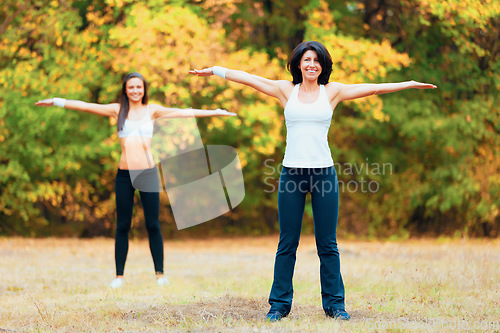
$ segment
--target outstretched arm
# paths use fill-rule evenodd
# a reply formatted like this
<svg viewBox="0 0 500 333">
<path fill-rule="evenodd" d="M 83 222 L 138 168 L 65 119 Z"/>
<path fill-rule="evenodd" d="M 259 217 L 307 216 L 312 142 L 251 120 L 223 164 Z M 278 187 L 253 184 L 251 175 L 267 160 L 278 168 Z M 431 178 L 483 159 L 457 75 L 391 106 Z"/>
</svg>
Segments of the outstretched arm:
<svg viewBox="0 0 500 333">
<path fill-rule="evenodd" d="M 152 113 L 152 119 L 163 118 L 182 118 L 197 117 L 224 116 L 236 116 L 236 113 L 229 112 L 225 110 L 219 109 L 214 110 L 196 109 L 189 109 L 170 108 L 164 107 L 160 105 L 154 104 L 150 104 L 150 109 Z"/>
<path fill-rule="evenodd" d="M 119 110 L 119 103 L 105 104 L 89 103 L 77 100 L 66 100 L 54 98 L 49 99 L 41 100 L 35 103 L 36 106 L 62 106 L 65 108 L 74 110 L 87 112 L 103 116 L 112 117 L 117 117 Z M 63 104 L 58 105 L 57 101 L 58 102 Z M 56 104 L 53 102 L 56 101 Z"/>
<path fill-rule="evenodd" d="M 364 97 L 372 95 L 376 95 L 390 93 L 408 89 L 433 89 L 438 88 L 434 84 L 422 83 L 414 81 L 406 81 L 408 82 L 372 84 L 344 84 L 332 82 L 327 85 L 327 89 L 336 90 L 332 94 L 337 103 L 346 100 L 350 100 Z"/>
<path fill-rule="evenodd" d="M 216 67 L 225 74 L 225 79 L 252 87 L 258 91 L 278 99 L 285 105 L 293 87 L 293 85 L 290 81 L 282 80 L 271 80 L 239 70 L 234 70 L 216 66 Z M 188 72 L 200 76 L 210 76 L 214 74 L 214 67 L 199 70 L 195 69 Z"/>
</svg>

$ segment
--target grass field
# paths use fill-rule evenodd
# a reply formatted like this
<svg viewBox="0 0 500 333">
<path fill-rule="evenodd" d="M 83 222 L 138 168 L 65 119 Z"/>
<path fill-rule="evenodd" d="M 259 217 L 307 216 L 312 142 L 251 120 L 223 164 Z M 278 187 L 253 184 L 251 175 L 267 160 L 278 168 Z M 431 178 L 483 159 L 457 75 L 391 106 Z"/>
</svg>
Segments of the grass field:
<svg viewBox="0 0 500 333">
<path fill-rule="evenodd" d="M 471 331 L 500 332 L 500 241 L 456 240 L 426 240 L 398 242 L 371 242 L 339 241 L 343 276 L 346 288 L 346 308 L 353 318 L 348 322 L 339 322 L 325 317 L 321 305 L 319 282 L 319 261 L 315 250 L 314 237 L 303 236 L 299 249 L 294 280 L 295 291 L 294 304 L 290 316 L 277 323 L 268 323 L 263 319 L 269 307 L 267 301 L 271 285 L 277 236 L 273 237 L 169 241 L 165 243 L 165 269 L 172 285 L 159 288 L 155 282 L 152 261 L 147 241 L 131 241 L 126 269 L 126 285 L 114 291 L 107 286 L 114 276 L 114 241 L 110 239 L 38 239 L 0 238 L 0 332 L 134 332 L 139 331 L 202 332 L 372 332 L 395 331 L 436 332 Z"/>
</svg>

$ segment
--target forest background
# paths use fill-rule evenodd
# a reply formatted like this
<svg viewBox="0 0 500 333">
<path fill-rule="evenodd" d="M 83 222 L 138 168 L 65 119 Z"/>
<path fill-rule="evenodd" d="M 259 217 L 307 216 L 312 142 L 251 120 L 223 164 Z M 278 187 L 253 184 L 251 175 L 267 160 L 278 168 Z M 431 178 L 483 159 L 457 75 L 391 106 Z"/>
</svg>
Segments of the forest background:
<svg viewBox="0 0 500 333">
<path fill-rule="evenodd" d="M 102 103 L 116 102 L 124 73 L 138 70 L 149 82 L 150 101 L 173 107 L 222 108 L 238 113 L 238 117 L 197 119 L 204 143 L 228 145 L 237 148 L 243 169 L 246 197 L 232 212 L 196 227 L 177 231 L 166 193 L 161 194 L 161 222 L 165 238 L 207 235 L 261 235 L 277 232 L 277 183 L 285 146 L 286 131 L 282 107 L 275 100 L 245 87 L 214 77 L 206 79 L 187 75 L 190 69 L 219 65 L 270 78 L 292 80 L 285 68 L 290 51 L 303 40 L 317 40 L 326 45 L 334 61 L 331 80 L 344 83 L 418 81 L 436 84 L 439 89 L 430 91 L 410 90 L 343 103 L 336 108 L 328 139 L 341 185 L 339 233 L 356 238 L 429 236 L 474 237 L 499 237 L 500 231 L 500 123 L 499 99 L 500 81 L 499 40 L 500 5 L 494 0 L 294 0 L 272 1 L 214 0 L 141 1 L 121 0 L 2 0 L 0 19 L 0 235 L 93 237 L 113 235 L 115 219 L 114 182 L 120 151 L 115 123 L 107 118 L 59 108 L 36 108 L 34 102 L 53 96 Z M 304 232 L 313 233 L 312 212 L 307 205 Z M 133 223 L 142 225 L 142 209 L 135 209 Z M 145 227 L 132 228 L 136 236 L 144 236 Z"/>
</svg>

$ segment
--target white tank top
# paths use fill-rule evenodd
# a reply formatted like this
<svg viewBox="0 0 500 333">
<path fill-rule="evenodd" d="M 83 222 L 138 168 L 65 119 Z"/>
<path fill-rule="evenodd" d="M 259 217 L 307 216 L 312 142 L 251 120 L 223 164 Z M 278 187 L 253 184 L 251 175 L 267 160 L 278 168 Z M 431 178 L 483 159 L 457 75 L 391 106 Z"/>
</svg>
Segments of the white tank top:
<svg viewBox="0 0 500 333">
<path fill-rule="evenodd" d="M 154 126 L 149 113 L 149 106 L 147 106 L 147 111 L 145 116 L 141 119 L 137 121 L 133 121 L 128 119 L 126 119 L 122 130 L 118 132 L 119 138 L 131 136 L 139 136 L 152 138 Z"/>
<path fill-rule="evenodd" d="M 298 100 L 298 93 L 300 84 L 296 84 L 284 110 L 287 132 L 285 156 L 282 164 L 286 167 L 305 168 L 320 168 L 333 166 L 333 162 L 330 149 L 328 143 L 328 133 L 333 113 L 333 111 L 327 97 L 324 85 L 320 85 L 320 90 L 319 95 L 316 101 L 312 103 L 303 103 Z"/>
</svg>

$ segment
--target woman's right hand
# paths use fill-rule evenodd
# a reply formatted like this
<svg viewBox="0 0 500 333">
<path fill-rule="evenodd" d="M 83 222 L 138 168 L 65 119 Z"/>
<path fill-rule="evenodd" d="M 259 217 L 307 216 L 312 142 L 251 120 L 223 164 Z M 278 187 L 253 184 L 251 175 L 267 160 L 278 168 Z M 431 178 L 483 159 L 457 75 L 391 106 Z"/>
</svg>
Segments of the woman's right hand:
<svg viewBox="0 0 500 333">
<path fill-rule="evenodd" d="M 232 112 L 226 111 L 228 110 L 220 109 L 219 108 L 215 110 L 216 114 L 222 116 L 237 116 L 237 114 Z"/>
<path fill-rule="evenodd" d="M 436 89 L 437 87 L 436 85 L 427 83 L 423 83 L 412 80 L 413 81 L 409 81 L 412 83 L 412 87 L 416 89 Z"/>
<path fill-rule="evenodd" d="M 199 76 L 209 76 L 213 75 L 213 71 L 212 67 L 208 68 L 207 68 L 199 70 L 198 69 L 190 70 L 189 73 L 192 74 Z"/>
<path fill-rule="evenodd" d="M 53 103 L 53 98 L 49 98 L 51 99 L 40 100 L 35 103 L 36 106 L 51 106 L 55 105 Z"/>
</svg>

